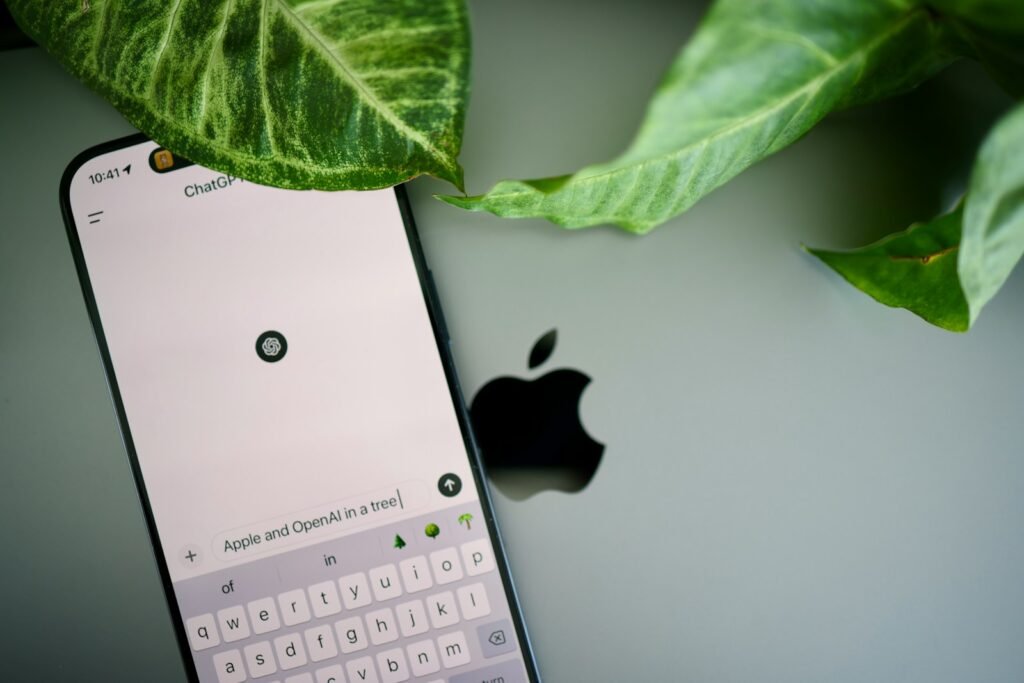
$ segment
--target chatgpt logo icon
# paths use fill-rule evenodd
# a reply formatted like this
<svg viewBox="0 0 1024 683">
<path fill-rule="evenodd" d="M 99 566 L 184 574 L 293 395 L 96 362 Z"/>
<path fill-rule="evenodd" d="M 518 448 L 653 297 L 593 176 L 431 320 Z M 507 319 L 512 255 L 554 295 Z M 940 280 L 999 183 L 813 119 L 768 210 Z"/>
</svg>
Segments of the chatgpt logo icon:
<svg viewBox="0 0 1024 683">
<path fill-rule="evenodd" d="M 279 332 L 271 330 L 263 333 L 257 338 L 255 346 L 257 355 L 265 362 L 272 363 L 279 361 L 287 354 L 287 342 L 284 336 Z"/>
</svg>

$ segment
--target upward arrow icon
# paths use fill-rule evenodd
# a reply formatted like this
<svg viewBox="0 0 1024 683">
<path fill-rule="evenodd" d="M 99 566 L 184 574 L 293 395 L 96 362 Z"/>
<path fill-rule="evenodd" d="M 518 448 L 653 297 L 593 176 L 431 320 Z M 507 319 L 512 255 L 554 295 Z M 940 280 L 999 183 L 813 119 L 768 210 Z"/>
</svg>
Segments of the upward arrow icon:
<svg viewBox="0 0 1024 683">
<path fill-rule="evenodd" d="M 439 478 L 437 485 L 439 492 L 446 497 L 453 497 L 459 494 L 462 488 L 462 481 L 458 476 L 452 473 L 446 473 Z"/>
</svg>

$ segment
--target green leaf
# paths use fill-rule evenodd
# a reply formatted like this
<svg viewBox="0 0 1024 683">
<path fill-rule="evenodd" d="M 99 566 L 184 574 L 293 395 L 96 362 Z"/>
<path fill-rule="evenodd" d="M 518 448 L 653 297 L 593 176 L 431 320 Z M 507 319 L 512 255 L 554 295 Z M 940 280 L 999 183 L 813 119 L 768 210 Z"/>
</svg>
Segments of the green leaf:
<svg viewBox="0 0 1024 683">
<path fill-rule="evenodd" d="M 1005 116 L 988 135 L 979 152 L 964 203 L 954 211 L 930 223 L 916 225 L 867 247 L 849 252 L 837 252 L 808 249 L 855 286 L 886 305 L 908 309 L 935 325 L 954 331 L 964 331 L 974 324 L 981 310 L 1002 286 L 1024 254 L 1024 107 L 1022 103 Z"/>
<path fill-rule="evenodd" d="M 852 284 L 885 305 L 908 309 L 931 323 L 951 331 L 966 331 L 970 324 L 968 305 L 960 286 L 957 274 L 957 254 L 964 212 L 962 205 L 955 210 L 929 223 L 916 224 L 905 231 L 891 235 L 867 247 L 847 252 L 839 252 L 815 249 L 807 249 Z"/>
<path fill-rule="evenodd" d="M 1015 35 L 1019 36 L 1024 35 L 1024 14 L 1019 0 L 929 0 L 928 5 L 942 15 L 966 22 L 990 32 L 1007 36 Z"/>
<path fill-rule="evenodd" d="M 830 111 L 909 89 L 953 59 L 945 47 L 945 31 L 928 10 L 907 1 L 827 0 L 717 0 L 694 37 L 673 64 L 650 105 L 641 128 L 631 147 L 617 161 L 585 168 L 574 175 L 530 181 L 502 181 L 484 196 L 440 198 L 455 206 L 510 217 L 543 217 L 570 228 L 610 223 L 641 234 L 682 211 L 750 165 L 795 141 Z"/>
<path fill-rule="evenodd" d="M 462 170 L 456 159 L 461 144 L 468 80 L 469 45 L 467 15 L 461 0 L 10 0 L 7 4 L 22 28 L 77 76 L 112 102 L 132 123 L 161 144 L 198 163 L 257 182 L 289 188 L 364 189 L 389 186 L 427 172 L 462 187 Z"/>
<path fill-rule="evenodd" d="M 958 267 L 959 277 L 970 307 L 970 321 L 974 322 L 983 306 L 996 294 L 1024 253 L 1024 104 L 1019 104 L 1002 119 L 990 133 L 981 147 L 972 173 L 965 207 L 963 232 Z"/>
</svg>

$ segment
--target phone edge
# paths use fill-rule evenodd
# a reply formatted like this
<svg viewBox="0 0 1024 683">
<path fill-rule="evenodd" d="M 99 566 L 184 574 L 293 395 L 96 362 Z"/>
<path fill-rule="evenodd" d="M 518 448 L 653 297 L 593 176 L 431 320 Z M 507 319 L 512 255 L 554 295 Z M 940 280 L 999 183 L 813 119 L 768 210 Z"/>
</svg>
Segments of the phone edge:
<svg viewBox="0 0 1024 683">
<path fill-rule="evenodd" d="M 456 413 L 479 498 L 495 553 L 496 560 L 501 576 L 527 673 L 531 683 L 541 683 L 532 645 L 522 613 L 522 608 L 509 566 L 503 540 L 498 527 L 486 478 L 486 471 L 475 438 L 451 351 L 449 333 L 432 273 L 428 266 L 412 213 L 405 184 L 401 184 L 394 187 L 420 284 L 427 305 L 428 313 Z"/>
<path fill-rule="evenodd" d="M 178 606 L 159 534 L 148 496 L 99 314 L 70 200 L 71 182 L 84 164 L 98 156 L 152 140 L 144 134 L 137 133 L 92 146 L 76 155 L 65 168 L 59 186 L 59 204 L 75 267 L 96 345 L 102 362 L 108 393 L 117 417 L 119 435 L 132 472 L 137 497 L 145 519 L 153 556 L 160 576 L 165 600 L 171 616 L 179 652 L 189 683 L 200 683 L 185 629 L 184 620 Z M 496 563 L 501 576 L 527 675 L 532 683 L 541 683 L 532 645 L 523 617 L 521 604 L 512 578 L 502 537 L 498 528 L 484 468 L 472 429 L 450 347 L 450 339 L 431 271 L 427 264 L 404 184 L 393 187 L 436 344 L 444 371 L 490 538 L 494 547 Z"/>
<path fill-rule="evenodd" d="M 143 133 L 137 133 L 96 145 L 81 152 L 70 161 L 62 176 L 59 191 L 60 208 L 93 334 L 102 362 L 107 389 L 117 417 L 119 435 L 132 472 L 136 493 L 145 518 L 154 560 L 159 572 L 165 600 L 169 610 L 181 660 L 189 683 L 200 683 L 188 642 L 183 617 L 177 604 L 168 568 L 164 560 L 165 556 L 138 459 L 102 325 L 70 201 L 70 186 L 78 171 L 89 161 L 103 154 L 150 141 Z"/>
</svg>

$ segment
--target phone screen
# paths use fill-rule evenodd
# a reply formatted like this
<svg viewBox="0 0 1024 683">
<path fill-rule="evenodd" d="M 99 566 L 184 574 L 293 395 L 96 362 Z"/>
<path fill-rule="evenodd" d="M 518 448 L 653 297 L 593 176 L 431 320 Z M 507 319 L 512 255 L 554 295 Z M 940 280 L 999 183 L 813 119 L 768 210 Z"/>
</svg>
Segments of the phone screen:
<svg viewBox="0 0 1024 683">
<path fill-rule="evenodd" d="M 471 448 L 442 337 L 436 333 L 417 243 L 394 190 L 333 193 L 271 189 L 176 160 L 151 142 L 135 139 L 82 155 L 68 170 L 63 195 L 71 239 L 133 468 L 193 679 L 222 683 L 256 679 L 289 683 L 436 681 L 456 683 L 535 681 L 525 636 Z"/>
</svg>

